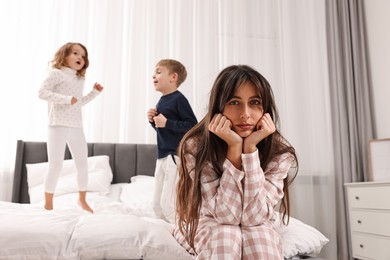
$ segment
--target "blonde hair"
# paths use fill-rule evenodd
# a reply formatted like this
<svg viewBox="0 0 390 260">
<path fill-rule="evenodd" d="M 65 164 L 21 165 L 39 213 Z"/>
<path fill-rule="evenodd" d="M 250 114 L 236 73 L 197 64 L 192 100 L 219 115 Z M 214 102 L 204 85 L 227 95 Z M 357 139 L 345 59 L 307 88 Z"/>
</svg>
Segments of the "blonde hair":
<svg viewBox="0 0 390 260">
<path fill-rule="evenodd" d="M 177 83 L 177 87 L 179 87 L 185 80 L 187 76 L 187 72 L 185 67 L 183 64 L 176 60 L 170 59 L 161 59 L 157 64 L 157 66 L 162 66 L 167 67 L 170 73 L 177 73 L 178 77 Z"/>
<path fill-rule="evenodd" d="M 78 43 L 68 42 L 58 49 L 54 56 L 54 58 L 50 63 L 52 68 L 60 69 L 65 66 L 67 66 L 66 61 L 65 63 L 65 58 L 69 56 L 71 53 L 73 46 L 78 45 L 84 49 L 85 53 L 84 60 L 85 64 L 84 65 L 81 69 L 76 72 L 77 76 L 81 77 L 85 77 L 86 69 L 87 69 L 89 65 L 88 52 L 85 46 L 80 43 Z"/>
</svg>

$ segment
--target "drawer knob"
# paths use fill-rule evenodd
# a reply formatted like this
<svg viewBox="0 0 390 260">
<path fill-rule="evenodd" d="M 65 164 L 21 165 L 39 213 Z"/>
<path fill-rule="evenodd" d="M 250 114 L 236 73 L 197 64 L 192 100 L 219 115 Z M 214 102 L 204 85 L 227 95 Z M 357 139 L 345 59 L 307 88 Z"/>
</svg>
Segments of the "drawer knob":
<svg viewBox="0 0 390 260">
<path fill-rule="evenodd" d="M 355 199 L 358 200 L 359 200 L 359 196 L 355 196 Z"/>
<path fill-rule="evenodd" d="M 362 244 L 358 245 L 361 247 L 359 248 L 364 248 L 364 245 Z"/>
<path fill-rule="evenodd" d="M 363 222 L 361 220 L 357 220 L 357 223 L 360 224 Z"/>
</svg>

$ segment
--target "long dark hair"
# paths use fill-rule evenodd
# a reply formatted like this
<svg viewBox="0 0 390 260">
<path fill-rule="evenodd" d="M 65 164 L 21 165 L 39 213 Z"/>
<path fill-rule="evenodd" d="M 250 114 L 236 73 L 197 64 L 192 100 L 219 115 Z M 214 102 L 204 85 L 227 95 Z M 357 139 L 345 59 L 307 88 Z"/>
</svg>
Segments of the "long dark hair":
<svg viewBox="0 0 390 260">
<path fill-rule="evenodd" d="M 177 209 L 178 225 L 179 229 L 184 236 L 191 247 L 195 250 L 194 245 L 195 236 L 198 224 L 202 199 L 201 194 L 201 184 L 200 180 L 203 167 L 209 163 L 220 177 L 223 172 L 222 166 L 227 154 L 227 144 L 217 136 L 213 134 L 208 130 L 208 126 L 213 116 L 218 113 L 222 113 L 225 105 L 232 97 L 238 88 L 244 83 L 250 81 L 256 86 L 261 97 L 264 113 L 269 113 L 275 123 L 277 130 L 273 133 L 257 144 L 262 169 L 274 158 L 284 153 L 289 153 L 295 158 L 295 172 L 289 174 L 289 177 L 284 179 L 284 196 L 280 204 L 280 210 L 283 214 L 283 222 L 288 223 L 290 210 L 288 186 L 296 176 L 298 168 L 297 157 L 294 149 L 278 131 L 278 125 L 279 117 L 275 103 L 273 93 L 269 83 L 261 74 L 249 66 L 243 65 L 234 65 L 226 68 L 221 71 L 214 82 L 210 95 L 208 110 L 206 116 L 183 137 L 179 147 L 180 164 L 179 173 L 179 180 L 177 188 Z M 195 157 L 195 164 L 193 169 L 188 169 L 187 160 L 188 155 Z M 196 142 L 196 149 L 194 149 L 194 144 Z M 188 174 L 193 171 L 192 175 Z"/>
</svg>

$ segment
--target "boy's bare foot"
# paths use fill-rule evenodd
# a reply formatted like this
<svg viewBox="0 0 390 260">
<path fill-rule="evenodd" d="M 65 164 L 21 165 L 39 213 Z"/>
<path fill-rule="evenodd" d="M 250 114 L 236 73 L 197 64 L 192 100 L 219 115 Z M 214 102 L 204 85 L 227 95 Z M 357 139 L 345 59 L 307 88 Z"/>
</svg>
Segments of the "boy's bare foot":
<svg viewBox="0 0 390 260">
<path fill-rule="evenodd" d="M 79 200 L 78 204 L 80 205 L 82 209 L 91 213 L 93 213 L 93 211 L 91 207 L 90 207 L 86 201 L 81 201 Z"/>
</svg>

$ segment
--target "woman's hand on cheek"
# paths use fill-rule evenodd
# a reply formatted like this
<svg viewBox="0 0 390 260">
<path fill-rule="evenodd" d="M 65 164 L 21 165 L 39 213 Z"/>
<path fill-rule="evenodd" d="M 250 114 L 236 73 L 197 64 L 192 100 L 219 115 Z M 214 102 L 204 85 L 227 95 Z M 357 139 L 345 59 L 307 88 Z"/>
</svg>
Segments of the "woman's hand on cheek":
<svg viewBox="0 0 390 260">
<path fill-rule="evenodd" d="M 269 113 L 265 113 L 259 121 L 257 125 L 257 129 L 261 132 L 263 137 L 261 140 L 272 134 L 276 131 L 276 128 L 274 123 Z"/>
<path fill-rule="evenodd" d="M 228 146 L 233 145 L 242 144 L 242 138 L 235 132 L 230 128 L 232 128 L 232 124 L 230 120 L 228 118 L 221 114 L 215 114 L 212 119 L 208 127 L 209 131 L 213 133 L 225 141 L 228 145 Z"/>
<path fill-rule="evenodd" d="M 276 128 L 274 123 L 269 113 L 265 113 L 259 121 L 256 126 L 256 130 L 249 135 L 249 136 L 245 138 L 244 143 L 244 152 L 254 152 L 255 149 L 257 144 L 268 136 L 272 134 L 276 131 Z"/>
</svg>

